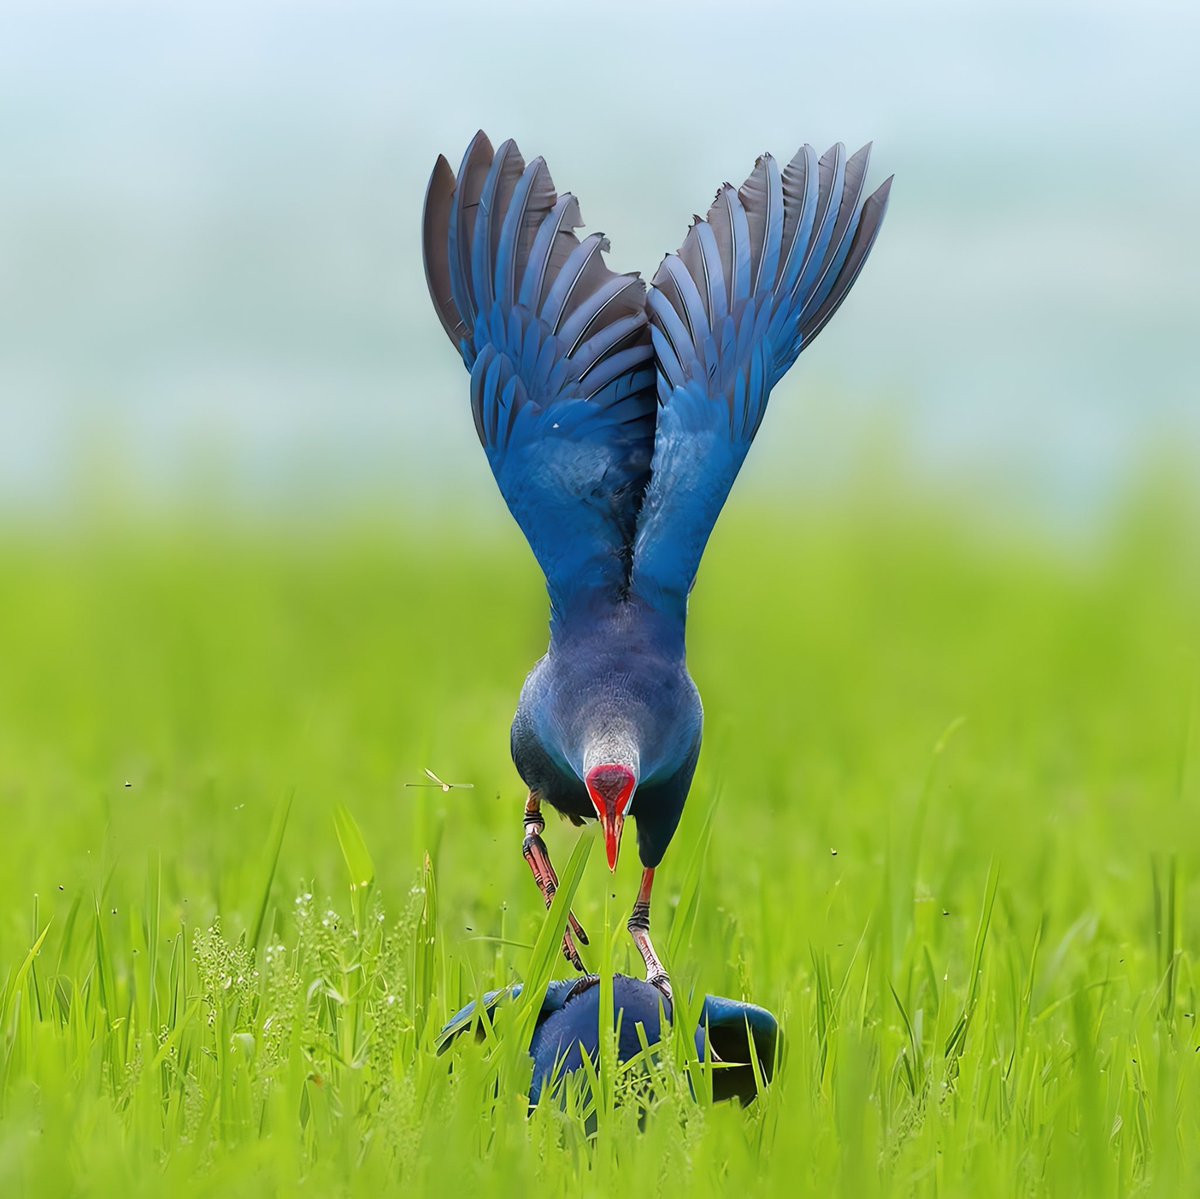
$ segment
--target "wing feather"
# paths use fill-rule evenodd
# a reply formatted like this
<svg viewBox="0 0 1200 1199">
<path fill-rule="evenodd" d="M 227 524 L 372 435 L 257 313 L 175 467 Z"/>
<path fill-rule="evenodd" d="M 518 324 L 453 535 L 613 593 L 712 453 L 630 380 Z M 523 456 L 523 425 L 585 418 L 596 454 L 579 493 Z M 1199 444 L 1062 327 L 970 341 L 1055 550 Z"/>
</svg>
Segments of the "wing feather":
<svg viewBox="0 0 1200 1199">
<path fill-rule="evenodd" d="M 517 280 L 516 263 L 525 261 L 533 238 L 542 221 L 555 202 L 554 188 L 543 159 L 538 157 L 526 167 L 515 188 L 501 227 L 500 239 L 495 251 L 496 273 L 496 294 L 502 306 L 511 307 L 515 300 Z M 453 188 L 453 175 L 449 184 Z M 429 251 L 427 246 L 426 255 L 428 261 Z"/>
<path fill-rule="evenodd" d="M 425 201 L 425 217 L 423 235 L 423 254 L 427 284 L 440 322 L 453 343 L 458 346 L 468 331 L 454 302 L 449 259 L 446 249 L 448 245 L 451 202 L 455 181 L 454 173 L 444 156 L 439 155 L 427 189 Z"/>
<path fill-rule="evenodd" d="M 449 222 L 449 265 L 453 296 L 460 315 L 467 325 L 473 324 L 478 309 L 471 285 L 471 242 L 479 200 L 494 155 L 491 143 L 481 129 L 473 138 L 464 155 L 452 196 L 452 206 Z"/>
<path fill-rule="evenodd" d="M 473 420 L 500 489 L 545 574 L 552 603 L 552 628 L 559 629 L 600 602 L 615 602 L 627 593 L 636 517 L 648 477 L 654 434 L 656 376 L 642 281 L 635 276 L 614 274 L 602 260 L 608 242 L 597 233 L 580 240 L 574 231 L 582 222 L 577 201 L 569 193 L 557 196 L 547 168 L 539 157 L 526 166 L 516 144 L 506 140 L 495 153 L 482 131 L 470 142 L 457 179 L 444 159 L 439 158 L 426 194 L 423 243 L 427 281 L 440 321 L 469 368 Z"/>
<path fill-rule="evenodd" d="M 486 311 L 491 309 L 495 298 L 494 289 L 496 250 L 502 228 L 502 219 L 496 216 L 497 211 L 504 211 L 511 200 L 515 184 L 525 166 L 512 140 L 506 140 L 496 151 L 481 187 L 474 219 L 477 228 L 473 230 L 471 241 L 471 274 L 474 299 L 478 309 Z"/>
<path fill-rule="evenodd" d="M 644 288 L 636 276 L 610 274 L 609 277 L 576 308 L 563 322 L 559 330 L 560 337 L 571 344 L 569 353 L 573 356 L 595 327 L 607 323 L 614 323 L 641 314 L 644 304 Z"/>
<path fill-rule="evenodd" d="M 667 258 L 654 277 L 647 302 L 658 375 L 658 416 L 651 475 L 638 521 L 632 573 L 632 591 L 662 610 L 682 616 L 706 542 L 763 418 L 770 391 L 841 304 L 865 263 L 886 210 L 890 180 L 864 202 L 862 198 L 870 146 L 848 159 L 840 142 L 818 159 L 810 146 L 803 146 L 781 172 L 771 155 L 761 156 L 741 190 L 722 186 L 706 218 L 690 229 L 678 254 Z"/>
</svg>

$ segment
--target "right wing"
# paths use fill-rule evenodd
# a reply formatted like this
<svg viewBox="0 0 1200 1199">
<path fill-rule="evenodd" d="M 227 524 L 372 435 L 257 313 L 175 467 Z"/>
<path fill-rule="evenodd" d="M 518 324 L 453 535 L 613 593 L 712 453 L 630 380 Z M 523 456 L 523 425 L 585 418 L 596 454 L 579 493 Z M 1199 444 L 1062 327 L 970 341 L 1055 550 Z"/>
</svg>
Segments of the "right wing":
<svg viewBox="0 0 1200 1199">
<path fill-rule="evenodd" d="M 570 194 L 558 196 L 541 157 L 526 166 L 514 142 L 506 141 L 496 151 L 481 131 L 468 148 L 457 179 L 444 157 L 438 159 L 427 192 L 424 217 L 424 254 L 427 280 L 438 316 L 471 374 L 471 402 L 476 428 L 501 492 L 545 573 L 555 623 L 596 600 L 615 600 L 627 593 L 633 535 L 648 474 L 654 435 L 654 365 L 640 278 L 611 272 L 601 258 L 609 243 L 597 233 L 580 242 L 573 231 L 581 222 L 577 200 Z"/>
<path fill-rule="evenodd" d="M 697 218 L 678 253 L 664 259 L 647 298 L 658 370 L 658 417 L 651 476 L 638 522 L 632 580 L 633 591 L 662 611 L 683 614 L 706 543 L 761 422 L 771 390 L 842 303 L 869 254 L 885 212 L 891 179 L 863 201 L 869 145 L 848 159 L 840 142 L 818 160 L 811 146 L 804 146 L 782 172 L 772 156 L 762 156 L 740 191 L 724 185 L 704 221 Z"/>
</svg>

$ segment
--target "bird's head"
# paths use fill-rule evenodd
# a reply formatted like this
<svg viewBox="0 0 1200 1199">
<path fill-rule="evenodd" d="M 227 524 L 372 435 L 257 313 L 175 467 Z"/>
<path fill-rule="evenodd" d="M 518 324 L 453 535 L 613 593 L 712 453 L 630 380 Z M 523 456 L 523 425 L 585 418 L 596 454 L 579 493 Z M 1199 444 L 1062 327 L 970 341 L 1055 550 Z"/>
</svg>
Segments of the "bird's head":
<svg viewBox="0 0 1200 1199">
<path fill-rule="evenodd" d="M 611 871 L 615 871 L 625 817 L 631 804 L 637 781 L 634 769 L 627 765 L 612 763 L 600 763 L 587 770 L 584 781 L 604 833 L 608 863 Z"/>
</svg>

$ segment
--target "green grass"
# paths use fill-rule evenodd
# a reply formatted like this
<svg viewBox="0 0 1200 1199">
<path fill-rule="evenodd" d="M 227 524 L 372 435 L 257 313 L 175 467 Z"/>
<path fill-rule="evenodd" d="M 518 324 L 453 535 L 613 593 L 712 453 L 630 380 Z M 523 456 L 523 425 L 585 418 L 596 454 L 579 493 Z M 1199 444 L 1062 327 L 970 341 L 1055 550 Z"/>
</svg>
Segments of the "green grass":
<svg viewBox="0 0 1200 1199">
<path fill-rule="evenodd" d="M 544 598 L 516 534 L 410 533 L 365 522 L 317 532 L 206 528 L 202 522 L 0 537 L 0 980 L 0 1194 L 249 1194 L 516 1193 L 613 1194 L 614 1188 L 827 1195 L 1189 1194 L 1200 1181 L 1200 1074 L 1195 917 L 1200 876 L 1197 526 L 1175 496 L 1131 502 L 1098 544 L 1068 551 L 1036 538 L 982 538 L 968 520 L 864 494 L 828 508 L 767 515 L 739 506 L 719 529 L 693 600 L 690 661 L 708 708 L 705 752 L 688 810 L 656 887 L 655 923 L 679 992 L 753 998 L 781 1016 L 787 1055 L 767 1097 L 749 1109 L 692 1102 L 682 1037 L 665 1057 L 645 1129 L 610 1056 L 598 1063 L 595 1138 L 586 1136 L 582 1100 L 525 1117 L 519 1008 L 482 1043 L 435 1055 L 441 1022 L 484 989 L 565 969 L 520 851 L 522 793 L 507 756 L 507 726 L 523 674 L 544 646 Z M 592 964 L 633 971 L 623 920 L 636 888 L 636 855 L 626 854 L 614 881 L 571 827 L 552 822 L 546 836 L 558 864 L 583 870 L 574 907 L 593 936 Z M 406 788 L 427 767 L 474 790 Z"/>
</svg>

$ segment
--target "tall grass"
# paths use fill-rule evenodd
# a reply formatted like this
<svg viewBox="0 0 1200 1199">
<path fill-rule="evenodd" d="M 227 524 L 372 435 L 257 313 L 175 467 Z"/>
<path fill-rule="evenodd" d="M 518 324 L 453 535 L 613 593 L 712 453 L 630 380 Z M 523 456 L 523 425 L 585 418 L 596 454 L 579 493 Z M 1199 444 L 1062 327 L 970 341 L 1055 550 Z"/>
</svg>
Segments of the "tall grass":
<svg viewBox="0 0 1200 1199">
<path fill-rule="evenodd" d="M 690 1193 L 1183 1195 L 1196 1188 L 1200 1109 L 1194 921 L 1200 848 L 1197 820 L 1197 527 L 1166 494 L 1129 505 L 1109 537 L 1082 551 L 1029 539 L 981 541 L 952 515 L 868 497 L 836 510 L 773 516 L 737 509 L 720 528 L 694 596 L 689 658 L 707 704 L 706 746 L 693 796 L 656 888 L 655 932 L 672 972 L 684 1029 L 641 1075 L 620 1069 L 607 1045 L 588 1085 L 527 1115 L 525 1039 L 547 981 L 567 972 L 556 948 L 570 903 L 593 936 L 589 964 L 607 977 L 638 964 L 623 927 L 638 881 L 633 854 L 610 880 L 586 833 L 553 823 L 546 834 L 564 885 L 547 915 L 520 854 L 522 796 L 507 757 L 507 725 L 520 681 L 544 643 L 541 589 L 516 539 L 487 545 L 461 528 L 435 540 L 364 524 L 313 535 L 176 525 L 34 537 L 8 532 L 0 552 L 0 789 L 6 864 L 0 875 L 0 1193 L 240 1194 L 534 1189 L 608 1195 L 617 1187 L 686 1187 Z M 774 1083 L 751 1109 L 715 1105 L 686 1031 L 705 992 L 756 1000 L 781 1016 L 786 1050 Z M 519 980 L 523 997 L 439 1056 L 438 1030 L 464 1002 Z M 428 766 L 475 789 L 405 788 Z"/>
</svg>

